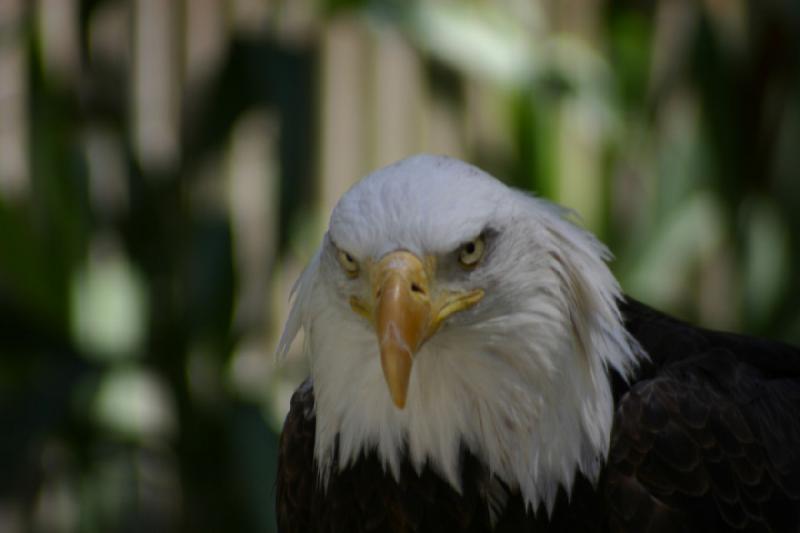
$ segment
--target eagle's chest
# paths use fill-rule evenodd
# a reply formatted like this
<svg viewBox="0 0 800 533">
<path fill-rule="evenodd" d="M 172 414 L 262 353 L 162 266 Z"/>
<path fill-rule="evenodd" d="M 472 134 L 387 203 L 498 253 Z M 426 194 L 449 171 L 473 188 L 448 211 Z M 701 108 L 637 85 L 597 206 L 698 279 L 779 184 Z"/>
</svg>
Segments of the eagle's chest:
<svg viewBox="0 0 800 533">
<path fill-rule="evenodd" d="M 280 440 L 276 506 L 279 529 L 282 533 L 331 532 L 365 533 L 370 532 L 428 532 L 455 531 L 472 532 L 607 531 L 602 505 L 603 500 L 591 483 L 579 474 L 568 499 L 562 490 L 557 496 L 554 511 L 549 517 L 541 508 L 538 513 L 528 512 L 519 493 L 490 478 L 480 459 L 464 451 L 459 458 L 460 490 L 456 490 L 433 469 L 426 467 L 418 474 L 408 460 L 401 461 L 399 481 L 387 471 L 374 453 L 363 455 L 345 468 L 340 468 L 335 459 L 330 466 L 326 487 L 321 482 L 314 457 L 316 422 L 311 384 L 307 381 L 295 392 Z"/>
<path fill-rule="evenodd" d="M 510 492 L 499 484 L 491 482 L 477 459 L 465 453 L 462 459 L 462 485 L 460 493 L 428 467 L 418 474 L 408 462 L 404 463 L 399 481 L 384 471 L 378 459 L 372 454 L 341 471 L 331 474 L 327 490 L 319 488 L 314 498 L 314 514 L 319 531 L 380 532 L 437 532 L 442 531 L 477 532 L 606 531 L 598 506 L 598 496 L 588 482 L 579 481 L 572 498 L 568 499 L 560 493 L 554 514 L 550 517 L 541 509 L 537 514 L 527 511 L 518 493 Z M 499 512 L 492 518 L 489 503 L 493 498 Z"/>
<path fill-rule="evenodd" d="M 323 531 L 384 532 L 451 531 L 479 532 L 490 531 L 489 510 L 478 481 L 477 465 L 465 464 L 465 482 L 460 494 L 427 467 L 418 475 L 407 461 L 403 465 L 399 481 L 390 473 L 385 471 L 375 455 L 371 454 L 340 471 L 337 465 L 333 465 L 327 489 L 318 488 L 314 498 L 315 514 Z"/>
</svg>

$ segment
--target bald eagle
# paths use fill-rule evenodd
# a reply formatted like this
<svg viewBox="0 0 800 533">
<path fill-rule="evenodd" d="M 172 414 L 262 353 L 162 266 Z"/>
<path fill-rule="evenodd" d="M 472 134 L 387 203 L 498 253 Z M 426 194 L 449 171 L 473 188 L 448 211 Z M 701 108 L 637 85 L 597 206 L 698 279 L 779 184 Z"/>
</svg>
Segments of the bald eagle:
<svg viewBox="0 0 800 533">
<path fill-rule="evenodd" d="M 338 201 L 320 248 L 295 286 L 293 305 L 277 350 L 281 357 L 302 328 L 311 375 L 294 393 L 280 440 L 277 487 L 277 522 L 281 532 L 564 531 L 800 531 L 800 350 L 780 343 L 695 328 L 624 296 L 606 264 L 611 254 L 596 238 L 570 221 L 567 210 L 510 188 L 472 165 L 446 157 L 418 155 L 379 170 L 359 182 Z"/>
</svg>

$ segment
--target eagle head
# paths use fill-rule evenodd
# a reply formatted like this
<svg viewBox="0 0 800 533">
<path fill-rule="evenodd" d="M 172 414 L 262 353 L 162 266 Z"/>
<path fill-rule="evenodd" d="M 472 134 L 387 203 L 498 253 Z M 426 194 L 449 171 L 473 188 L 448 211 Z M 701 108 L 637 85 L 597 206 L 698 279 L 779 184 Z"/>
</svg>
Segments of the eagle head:
<svg viewBox="0 0 800 533">
<path fill-rule="evenodd" d="M 528 505 L 552 507 L 559 485 L 569 490 L 577 471 L 594 480 L 608 451 L 613 405 L 608 374 L 609 368 L 627 376 L 641 352 L 624 328 L 618 308 L 619 286 L 607 267 L 608 251 L 597 239 L 568 220 L 568 211 L 508 187 L 474 166 L 445 156 L 417 155 L 378 170 L 353 186 L 336 204 L 320 248 L 295 286 L 293 306 L 277 351 L 283 356 L 302 327 L 314 386 L 316 418 L 315 457 L 323 484 L 333 468 L 344 469 L 363 454 L 376 453 L 386 468 L 399 478 L 401 461 L 409 460 L 419 473 L 427 464 L 458 489 L 461 483 L 459 457 L 464 448 L 479 458 L 491 475 L 520 490 Z"/>
</svg>

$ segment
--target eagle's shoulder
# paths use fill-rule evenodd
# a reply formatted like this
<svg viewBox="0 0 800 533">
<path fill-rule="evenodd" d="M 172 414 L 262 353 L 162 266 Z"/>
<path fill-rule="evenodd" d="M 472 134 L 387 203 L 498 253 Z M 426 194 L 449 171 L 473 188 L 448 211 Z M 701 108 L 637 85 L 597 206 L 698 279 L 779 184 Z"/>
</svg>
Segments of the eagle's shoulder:
<svg viewBox="0 0 800 533">
<path fill-rule="evenodd" d="M 800 372 L 800 352 L 790 346 L 754 338 L 698 329 L 635 303 L 626 305 L 627 327 L 652 357 L 630 388 L 620 394 L 615 413 L 609 458 L 603 480 L 610 518 L 622 531 L 680 531 L 689 522 L 695 530 L 795 531 L 800 519 Z"/>
<path fill-rule="evenodd" d="M 279 443 L 276 491 L 276 511 L 279 531 L 290 533 L 313 530 L 310 512 L 317 489 L 317 481 L 313 463 L 315 424 L 313 385 L 309 377 L 293 394 L 288 415 L 285 420 Z"/>
<path fill-rule="evenodd" d="M 620 301 L 620 308 L 626 328 L 648 354 L 650 359 L 650 365 L 645 365 L 638 375 L 645 376 L 652 375 L 652 371 L 681 360 L 690 360 L 704 357 L 710 350 L 725 350 L 729 359 L 741 362 L 751 369 L 759 371 L 769 377 L 790 377 L 796 379 L 800 378 L 800 349 L 778 341 L 734 333 L 711 330 L 695 326 L 652 308 L 630 297 L 626 297 Z"/>
</svg>

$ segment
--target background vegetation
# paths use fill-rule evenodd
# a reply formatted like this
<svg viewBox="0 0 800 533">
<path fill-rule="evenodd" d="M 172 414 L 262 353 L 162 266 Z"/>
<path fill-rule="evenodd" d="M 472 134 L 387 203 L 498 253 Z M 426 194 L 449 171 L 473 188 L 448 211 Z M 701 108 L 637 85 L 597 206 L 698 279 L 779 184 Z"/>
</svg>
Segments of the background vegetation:
<svg viewBox="0 0 800 533">
<path fill-rule="evenodd" d="M 635 2 L 603 0 L 406 1 L 396 0 L 0 0 L 0 532 L 272 531 L 276 438 L 290 393 L 306 371 L 301 356 L 277 370 L 270 357 L 286 310 L 288 289 L 321 236 L 330 209 L 342 191 L 366 172 L 417 151 L 447 153 L 475 163 L 508 182 L 574 208 L 618 256 L 613 266 L 627 293 L 698 323 L 800 343 L 800 4 L 791 0 L 656 0 Z"/>
</svg>

